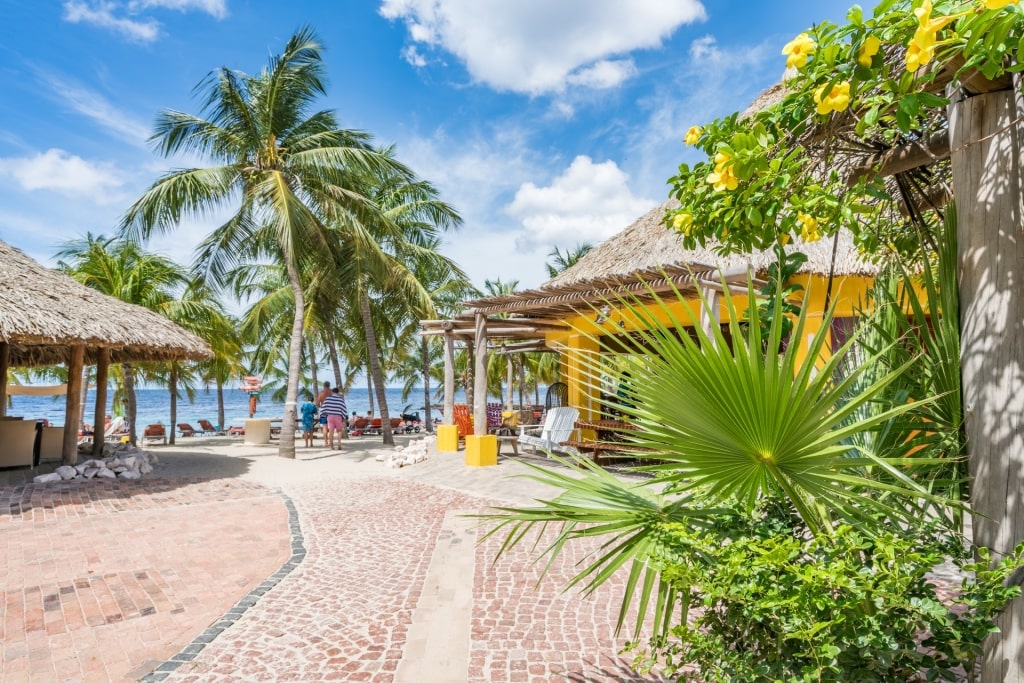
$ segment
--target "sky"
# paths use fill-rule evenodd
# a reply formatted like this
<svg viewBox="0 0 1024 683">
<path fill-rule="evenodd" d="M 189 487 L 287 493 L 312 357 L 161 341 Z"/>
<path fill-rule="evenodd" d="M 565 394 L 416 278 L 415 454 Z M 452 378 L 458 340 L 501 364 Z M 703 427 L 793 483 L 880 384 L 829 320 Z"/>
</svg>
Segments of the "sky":
<svg viewBox="0 0 1024 683">
<path fill-rule="evenodd" d="M 49 266 L 61 243 L 91 234 L 114 235 L 121 214 L 162 172 L 202 164 L 202 159 L 163 158 L 147 143 L 157 112 L 168 109 L 200 113 L 192 88 L 220 66 L 256 74 L 300 26 L 312 26 L 324 45 L 328 84 L 319 108 L 335 110 L 341 126 L 371 132 L 377 145 L 394 145 L 397 157 L 434 186 L 464 219 L 460 230 L 445 235 L 443 252 L 457 262 L 479 288 L 487 279 L 518 283 L 519 290 L 542 285 L 552 248 L 601 243 L 668 198 L 668 181 L 680 163 L 699 160 L 681 141 L 689 127 L 742 109 L 781 76 L 786 63 L 780 48 L 800 31 L 823 20 L 842 21 L 851 0 L 290 0 L 2 0 L 5 21 L 0 22 L 0 187 L 0 238 Z M 188 266 L 195 246 L 224 216 L 188 220 L 169 234 L 154 237 L 146 246 Z"/>
</svg>

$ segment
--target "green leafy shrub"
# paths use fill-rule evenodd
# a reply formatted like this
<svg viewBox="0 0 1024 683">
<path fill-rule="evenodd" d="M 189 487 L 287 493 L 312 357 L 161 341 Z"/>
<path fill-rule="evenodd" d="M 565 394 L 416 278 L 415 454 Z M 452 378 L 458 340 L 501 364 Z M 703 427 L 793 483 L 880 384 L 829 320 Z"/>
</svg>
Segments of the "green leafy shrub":
<svg viewBox="0 0 1024 683">
<path fill-rule="evenodd" d="M 956 680 L 957 667 L 970 670 L 986 636 L 995 630 L 991 620 L 1020 592 L 1019 586 L 1004 586 L 1005 579 L 1024 563 L 1024 543 L 1010 556 L 990 568 L 986 552 L 974 563 L 963 545 L 938 528 L 925 526 L 912 534 L 890 533 L 869 536 L 849 526 L 838 526 L 832 535 L 810 536 L 779 513 L 753 516 L 727 512 L 709 529 L 696 530 L 685 524 L 667 523 L 659 528 L 656 560 L 661 566 L 662 576 L 681 596 L 683 616 L 667 637 L 652 639 L 649 649 L 637 654 L 641 668 L 662 667 L 663 673 L 706 682 L 784 682 Z M 944 601 L 940 599 L 927 573 L 949 556 L 970 577 Z"/>
</svg>

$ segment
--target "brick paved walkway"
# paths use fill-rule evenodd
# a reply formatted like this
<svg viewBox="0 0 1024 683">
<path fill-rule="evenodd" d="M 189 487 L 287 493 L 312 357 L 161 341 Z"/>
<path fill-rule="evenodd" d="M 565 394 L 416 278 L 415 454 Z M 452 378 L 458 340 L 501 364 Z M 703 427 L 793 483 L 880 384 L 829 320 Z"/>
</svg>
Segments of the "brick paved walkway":
<svg viewBox="0 0 1024 683">
<path fill-rule="evenodd" d="M 500 468 L 466 469 L 458 456 L 442 456 L 405 470 L 386 470 L 363 453 L 311 454 L 308 461 L 282 461 L 266 452 L 242 453 L 215 479 L 180 478 L 0 488 L 0 548 L 6 555 L 0 574 L 1 681 L 13 681 L 381 681 L 443 683 L 450 681 L 635 681 L 612 636 L 621 586 L 612 585 L 588 599 L 560 592 L 575 563 L 589 548 L 578 546 L 551 568 L 549 577 L 536 587 L 537 571 L 525 546 L 494 563 L 498 540 L 474 544 L 481 532 L 460 516 L 498 501 L 527 500 L 538 494 L 527 482 L 511 484 L 504 476 L 522 468 L 505 460 Z M 435 621 L 453 589 L 462 589 L 466 599 L 445 604 L 443 625 Z M 467 542 L 445 530 L 459 519 Z M 299 524 L 289 531 L 289 501 Z M 300 554 L 291 544 L 299 528 Z"/>
<path fill-rule="evenodd" d="M 289 553 L 287 517 L 279 495 L 261 485 L 239 480 L 213 482 L 142 480 L 138 481 L 96 482 L 0 489 L 0 612 L 0 638 L 3 651 L 0 678 L 5 683 L 20 681 L 104 681 L 135 680 L 160 664 L 195 636 L 196 628 L 218 619 L 236 600 L 276 570 Z"/>
</svg>

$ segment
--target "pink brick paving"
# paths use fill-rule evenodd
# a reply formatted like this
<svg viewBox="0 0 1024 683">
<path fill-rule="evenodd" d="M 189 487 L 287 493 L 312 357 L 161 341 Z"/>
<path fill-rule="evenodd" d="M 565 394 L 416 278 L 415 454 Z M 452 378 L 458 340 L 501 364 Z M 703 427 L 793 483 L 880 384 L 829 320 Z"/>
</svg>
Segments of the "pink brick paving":
<svg viewBox="0 0 1024 683">
<path fill-rule="evenodd" d="M 287 512 L 279 495 L 266 487 L 244 481 L 152 480 L 0 487 L 0 618 L 0 681 L 104 681 L 137 680 L 181 648 L 275 570 L 291 555 Z"/>
<path fill-rule="evenodd" d="M 486 503 L 455 491 L 389 479 L 368 479 L 304 485 L 288 490 L 298 509 L 307 553 L 305 559 L 231 626 L 209 644 L 202 643 L 194 660 L 172 670 L 158 680 L 182 682 L 275 681 L 392 681 L 403 651 L 412 613 L 416 606 L 431 553 L 446 512 L 451 509 L 479 509 Z M 536 577 L 523 550 L 492 566 L 495 541 L 478 548 L 474 596 L 472 657 L 466 681 L 617 681 L 646 680 L 630 673 L 626 660 L 615 657 L 617 645 L 610 632 L 617 614 L 616 587 L 588 599 L 560 594 L 561 581 L 585 549 L 578 548 L 557 565 L 550 580 L 535 590 Z"/>
</svg>

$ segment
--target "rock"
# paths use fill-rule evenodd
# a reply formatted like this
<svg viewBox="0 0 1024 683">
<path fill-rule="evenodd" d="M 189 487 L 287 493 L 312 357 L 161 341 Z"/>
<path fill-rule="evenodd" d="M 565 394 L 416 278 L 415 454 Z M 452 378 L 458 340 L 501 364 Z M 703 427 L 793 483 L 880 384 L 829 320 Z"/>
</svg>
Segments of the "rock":
<svg viewBox="0 0 1024 683">
<path fill-rule="evenodd" d="M 117 456 L 109 458 L 105 460 L 106 467 L 112 469 L 115 467 L 121 466 L 122 464 L 121 460 Z"/>
<path fill-rule="evenodd" d="M 97 475 L 100 470 L 101 469 L 96 467 L 92 467 L 87 469 L 83 473 L 83 477 L 86 479 L 92 479 Z"/>
<path fill-rule="evenodd" d="M 97 471 L 96 475 L 97 477 L 113 479 L 117 478 L 117 476 L 114 472 L 107 468 L 102 468 Z"/>
<path fill-rule="evenodd" d="M 121 459 L 122 464 L 126 467 L 130 469 L 134 469 L 138 460 L 137 456 L 129 455 L 122 458 Z"/>
<path fill-rule="evenodd" d="M 63 481 L 63 477 L 59 474 L 55 472 L 36 476 L 33 480 L 34 483 L 47 483 Z"/>
<path fill-rule="evenodd" d="M 142 474 L 148 474 L 153 472 L 154 468 L 148 463 L 144 462 L 139 467 L 139 472 Z"/>
<path fill-rule="evenodd" d="M 124 479 L 140 479 L 141 477 L 138 471 L 133 470 L 125 470 L 119 473 L 117 477 Z"/>
<path fill-rule="evenodd" d="M 74 466 L 65 465 L 57 468 L 54 473 L 58 475 L 61 479 L 65 480 L 72 479 L 76 477 L 78 473 Z"/>
<path fill-rule="evenodd" d="M 86 468 L 87 470 L 88 468 L 87 464 L 83 463 L 79 464 L 73 467 L 79 475 L 83 474 Z"/>
<path fill-rule="evenodd" d="M 119 466 L 108 468 L 116 474 L 120 474 L 125 472 L 130 471 L 127 467 L 121 465 Z"/>
</svg>

